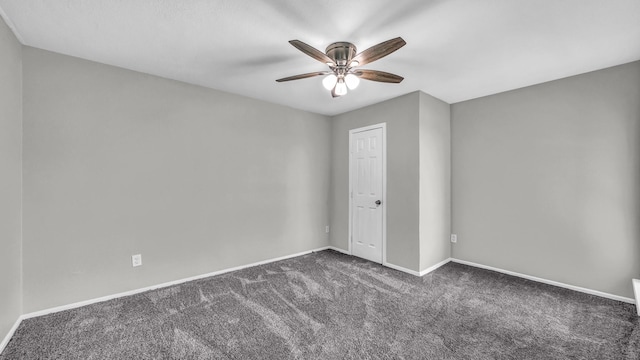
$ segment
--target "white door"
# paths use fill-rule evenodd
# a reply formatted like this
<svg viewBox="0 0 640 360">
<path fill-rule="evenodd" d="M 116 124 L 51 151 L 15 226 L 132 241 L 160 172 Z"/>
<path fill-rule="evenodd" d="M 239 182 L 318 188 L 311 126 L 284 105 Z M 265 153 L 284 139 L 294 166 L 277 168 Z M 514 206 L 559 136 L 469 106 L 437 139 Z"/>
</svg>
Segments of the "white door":
<svg viewBox="0 0 640 360">
<path fill-rule="evenodd" d="M 383 167 L 383 142 L 384 138 L 383 127 L 374 127 L 359 131 L 358 129 L 351 131 L 350 181 L 351 185 L 351 250 L 353 255 L 379 263 L 383 263 L 383 210 L 385 205 L 383 201 L 384 174 Z"/>
</svg>

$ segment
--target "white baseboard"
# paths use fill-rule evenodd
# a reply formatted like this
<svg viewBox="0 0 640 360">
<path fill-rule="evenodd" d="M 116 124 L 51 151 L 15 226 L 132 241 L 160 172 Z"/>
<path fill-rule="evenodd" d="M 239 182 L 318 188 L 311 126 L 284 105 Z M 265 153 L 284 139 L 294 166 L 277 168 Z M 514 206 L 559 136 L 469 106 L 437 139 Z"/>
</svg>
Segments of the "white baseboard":
<svg viewBox="0 0 640 360">
<path fill-rule="evenodd" d="M 632 283 L 634 290 L 634 294 L 635 298 L 636 308 L 638 316 L 640 316 L 640 280 L 638 279 L 632 279 Z"/>
<path fill-rule="evenodd" d="M 411 274 L 411 275 L 420 276 L 420 273 L 403 267 L 386 262 L 383 261 L 382 265 L 399 271 Z M 332 246 L 328 246 L 327 248 L 347 255 L 352 255 L 349 251 Z"/>
<path fill-rule="evenodd" d="M 400 271 L 416 276 L 421 277 L 435 270 L 451 261 L 451 258 L 448 258 L 426 269 L 419 272 L 417 271 L 412 270 L 396 265 L 387 262 L 383 263 L 383 267 L 384 266 Z"/>
<path fill-rule="evenodd" d="M 325 248 L 323 248 L 323 250 L 328 249 L 348 255 L 351 255 L 351 253 L 349 253 L 349 251 L 335 247 L 336 246 L 328 246 Z"/>
<path fill-rule="evenodd" d="M 411 274 L 416 276 L 420 276 L 420 273 L 400 266 L 396 265 L 383 261 L 382 265 L 399 271 Z M 352 255 L 349 251 L 332 246 L 328 246 L 327 248 L 347 255 Z"/>
<path fill-rule="evenodd" d="M 87 300 L 28 313 L 21 316 L 22 319 L 26 319 L 36 317 L 80 307 L 136 294 L 148 291 L 180 284 L 191 281 L 196 280 L 248 268 L 297 257 L 310 254 L 316 252 L 332 248 L 328 246 L 320 248 L 284 256 L 261 261 L 245 265 L 220 270 L 204 274 L 181 279 L 150 286 L 96 298 Z"/>
<path fill-rule="evenodd" d="M 423 276 L 435 270 L 448 263 L 452 261 L 452 258 L 448 258 L 424 270 L 420 271 L 419 276 Z"/>
<path fill-rule="evenodd" d="M 426 269 L 419 272 L 412 270 L 387 262 L 383 261 L 382 265 L 390 268 L 416 276 L 423 276 L 433 271 L 451 261 L 451 258 L 448 258 L 439 263 L 436 264 Z M 347 250 L 341 249 L 333 246 L 329 246 L 320 250 L 328 249 L 336 251 L 348 255 L 352 255 Z"/>
<path fill-rule="evenodd" d="M 393 263 L 384 262 L 382 265 L 390 268 L 396 270 L 406 273 L 416 276 L 420 276 L 420 273 L 416 271 L 412 270 L 396 265 L 392 264 Z"/>
<path fill-rule="evenodd" d="M 546 284 L 564 288 L 588 294 L 610 299 L 633 304 L 636 303 L 634 299 L 585 288 L 567 284 L 555 281 L 519 273 L 511 271 L 493 267 L 453 258 L 450 261 L 457 263 L 493 271 L 534 281 Z"/>
<path fill-rule="evenodd" d="M 0 344 L 0 354 L 2 353 L 12 337 L 24 318 L 22 317 L 24 316 L 20 316 L 6 335 Z"/>
</svg>

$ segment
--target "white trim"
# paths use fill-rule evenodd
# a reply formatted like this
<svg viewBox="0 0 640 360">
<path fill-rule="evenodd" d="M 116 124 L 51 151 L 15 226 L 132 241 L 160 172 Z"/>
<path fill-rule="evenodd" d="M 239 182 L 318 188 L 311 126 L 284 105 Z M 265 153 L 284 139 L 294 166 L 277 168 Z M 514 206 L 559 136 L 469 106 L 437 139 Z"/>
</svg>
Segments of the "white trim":
<svg viewBox="0 0 640 360">
<path fill-rule="evenodd" d="M 636 303 L 634 299 L 585 288 L 550 280 L 502 269 L 475 263 L 463 260 L 452 258 L 452 262 L 498 272 L 505 274 L 522 278 L 546 284 L 564 288 L 588 294 L 610 299 L 633 304 Z"/>
<path fill-rule="evenodd" d="M 387 261 L 387 207 L 387 141 L 387 134 L 386 123 L 382 123 L 383 141 L 383 149 L 382 160 L 383 164 L 382 169 L 383 172 L 382 185 L 383 216 L 382 233 L 383 254 L 382 261 L 383 266 Z"/>
<path fill-rule="evenodd" d="M 420 271 L 419 276 L 423 276 L 435 270 L 452 261 L 452 258 L 449 258 L 437 263 L 430 267 L 424 270 Z"/>
<path fill-rule="evenodd" d="M 12 337 L 24 318 L 23 316 L 20 316 L 6 335 L 0 344 L 0 354 L 2 353 Z"/>
<path fill-rule="evenodd" d="M 319 252 L 331 249 L 333 247 L 329 246 L 325 246 L 320 248 L 318 248 L 310 251 L 313 252 Z"/>
<path fill-rule="evenodd" d="M 448 258 L 426 269 L 419 272 L 417 271 L 412 270 L 396 265 L 387 262 L 384 266 L 403 272 L 416 276 L 421 277 L 435 270 L 448 263 L 453 260 L 450 258 Z"/>
<path fill-rule="evenodd" d="M 390 268 L 396 270 L 410 274 L 416 276 L 420 277 L 420 273 L 416 271 L 412 270 L 396 265 L 387 262 L 383 265 Z"/>
<path fill-rule="evenodd" d="M 17 39 L 22 45 L 26 45 L 24 40 L 20 33 L 18 32 L 16 27 L 15 25 L 10 19 L 4 10 L 0 7 L 0 15 L 3 19 L 7 25 L 12 31 L 14 35 Z"/>
<path fill-rule="evenodd" d="M 638 316 L 640 316 L 640 280 L 636 279 L 632 279 L 632 281 L 634 292 L 636 308 Z"/>
<path fill-rule="evenodd" d="M 328 249 L 330 250 L 334 250 L 334 251 L 342 253 L 348 255 L 352 255 L 346 250 L 342 249 L 332 246 L 328 246 L 325 248 L 322 249 L 324 250 Z"/>
<path fill-rule="evenodd" d="M 348 231 L 348 254 L 352 255 L 352 179 L 352 158 L 353 154 L 352 149 L 352 138 L 355 133 L 381 128 L 382 130 L 382 265 L 387 265 L 386 257 L 387 255 L 387 241 L 386 237 L 387 223 L 386 219 L 387 215 L 387 195 L 387 137 L 386 122 L 349 130 L 349 162 L 348 166 L 349 178 L 349 208 Z"/>
<path fill-rule="evenodd" d="M 331 247 L 325 247 L 284 256 L 261 261 L 245 265 L 220 270 L 204 274 L 181 279 L 141 288 L 105 296 L 46 309 L 33 312 L 22 315 L 23 319 L 31 318 L 76 308 L 92 304 L 132 295 L 148 291 L 180 284 L 191 281 L 205 278 L 230 272 L 279 261 L 310 254 L 316 252 L 326 250 Z"/>
</svg>

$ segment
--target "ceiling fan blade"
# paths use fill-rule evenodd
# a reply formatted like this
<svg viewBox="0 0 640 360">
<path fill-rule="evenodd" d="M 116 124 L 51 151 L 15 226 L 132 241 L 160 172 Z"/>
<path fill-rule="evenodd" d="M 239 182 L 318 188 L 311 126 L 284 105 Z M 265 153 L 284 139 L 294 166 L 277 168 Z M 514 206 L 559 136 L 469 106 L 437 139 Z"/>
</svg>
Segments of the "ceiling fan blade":
<svg viewBox="0 0 640 360">
<path fill-rule="evenodd" d="M 304 53 L 313 58 L 325 64 L 329 64 L 331 66 L 335 66 L 335 61 L 324 53 L 317 49 L 301 41 L 297 40 L 290 40 L 289 43 Z"/>
<path fill-rule="evenodd" d="M 367 64 L 377 60 L 390 54 L 404 46 L 407 43 L 400 37 L 395 38 L 373 46 L 363 51 L 355 56 L 351 62 L 356 61 L 359 63 L 355 66 L 359 66 Z"/>
<path fill-rule="evenodd" d="M 330 74 L 333 72 L 329 71 L 325 71 L 321 72 L 315 72 L 296 75 L 275 80 L 278 82 L 281 82 L 295 80 L 307 78 L 324 75 Z"/>
<path fill-rule="evenodd" d="M 390 73 L 381 71 L 373 70 L 359 69 L 353 72 L 357 76 L 363 79 L 380 82 L 391 83 L 400 83 L 404 78 L 400 76 Z"/>
</svg>

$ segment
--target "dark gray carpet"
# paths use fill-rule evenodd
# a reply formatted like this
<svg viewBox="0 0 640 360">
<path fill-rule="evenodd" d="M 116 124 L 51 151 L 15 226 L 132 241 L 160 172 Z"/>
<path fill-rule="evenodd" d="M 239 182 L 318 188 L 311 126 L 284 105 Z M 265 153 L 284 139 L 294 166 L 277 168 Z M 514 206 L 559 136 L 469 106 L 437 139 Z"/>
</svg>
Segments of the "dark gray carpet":
<svg viewBox="0 0 640 360">
<path fill-rule="evenodd" d="M 640 329 L 634 306 L 458 264 L 450 263 L 421 278 L 331 251 L 326 251 L 300 257 L 28 320 L 22 323 L 0 358 L 6 359 L 546 359 L 640 359 Z"/>
</svg>

